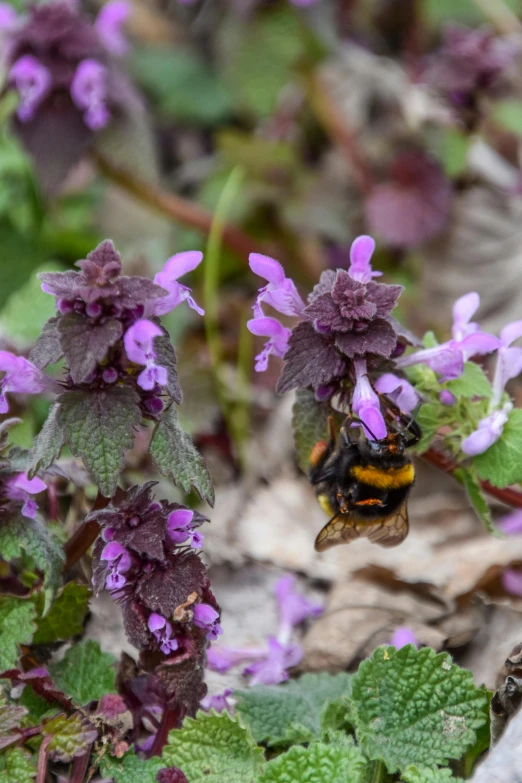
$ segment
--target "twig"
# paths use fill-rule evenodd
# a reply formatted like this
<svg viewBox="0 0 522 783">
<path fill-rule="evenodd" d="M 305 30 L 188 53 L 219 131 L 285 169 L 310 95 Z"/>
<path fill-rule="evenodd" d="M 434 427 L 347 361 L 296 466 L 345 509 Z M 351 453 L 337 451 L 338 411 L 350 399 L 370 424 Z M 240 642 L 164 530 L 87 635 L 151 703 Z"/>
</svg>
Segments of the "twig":
<svg viewBox="0 0 522 783">
<path fill-rule="evenodd" d="M 70 537 L 64 545 L 64 550 L 66 557 L 66 562 L 64 566 L 64 571 L 68 570 L 78 561 L 94 542 L 99 534 L 100 530 L 98 523 L 93 520 L 81 524 Z M 109 504 L 110 500 L 98 492 L 92 511 L 103 508 Z"/>
<path fill-rule="evenodd" d="M 115 164 L 103 155 L 95 153 L 95 161 L 101 174 L 146 205 L 177 222 L 200 231 L 207 236 L 211 232 L 213 215 L 201 206 L 181 197 L 176 194 L 164 191 L 139 177 L 133 173 Z M 223 243 L 240 256 L 246 260 L 251 252 L 267 252 L 262 243 L 254 239 L 237 227 L 228 224 L 223 226 L 222 237 Z"/>
<path fill-rule="evenodd" d="M 499 488 L 492 485 L 486 481 L 481 481 L 480 484 L 483 491 L 506 504 L 516 508 L 522 508 L 522 492 L 509 487 L 503 488 Z M 448 474 L 452 475 L 457 466 L 452 463 L 452 461 L 439 452 L 432 448 L 421 455 L 424 460 Z"/>
</svg>

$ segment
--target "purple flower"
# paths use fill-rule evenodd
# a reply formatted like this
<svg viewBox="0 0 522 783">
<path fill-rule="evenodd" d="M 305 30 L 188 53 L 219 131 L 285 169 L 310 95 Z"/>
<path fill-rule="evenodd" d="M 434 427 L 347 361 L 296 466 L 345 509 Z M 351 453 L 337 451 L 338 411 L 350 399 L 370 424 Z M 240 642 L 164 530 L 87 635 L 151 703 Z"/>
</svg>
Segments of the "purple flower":
<svg viewBox="0 0 522 783">
<path fill-rule="evenodd" d="M 244 670 L 243 674 L 251 677 L 250 686 L 261 684 L 267 685 L 280 683 L 287 680 L 289 676 L 287 669 L 297 665 L 303 659 L 303 651 L 299 644 L 283 644 L 273 637 L 268 637 L 268 654 L 263 659 L 251 664 Z"/>
<path fill-rule="evenodd" d="M 508 420 L 509 414 L 513 408 L 512 402 L 506 402 L 502 409 L 494 411 L 484 418 L 479 421 L 478 428 L 463 440 L 461 447 L 463 453 L 469 456 L 476 456 L 483 453 L 501 437 L 504 426 Z"/>
<path fill-rule="evenodd" d="M 492 335 L 482 332 L 478 324 L 469 321 L 480 305 L 480 299 L 478 293 L 473 292 L 459 298 L 454 304 L 453 315 L 452 339 L 435 347 L 421 350 L 408 356 L 398 359 L 396 365 L 401 368 L 420 363 L 424 363 L 441 376 L 440 381 L 455 379 L 462 374 L 464 367 L 464 362 L 474 355 L 482 355 L 492 352 L 501 346 L 501 341 Z"/>
<path fill-rule="evenodd" d="M 247 327 L 251 333 L 257 336 L 265 336 L 269 338 L 261 352 L 255 357 L 256 361 L 255 368 L 256 372 L 262 372 L 267 369 L 269 357 L 271 355 L 283 357 L 288 349 L 288 342 L 291 334 L 291 330 L 280 323 L 277 319 L 266 316 L 263 316 L 251 319 L 247 322 Z"/>
<path fill-rule="evenodd" d="M 33 519 L 35 518 L 38 507 L 36 503 L 29 495 L 40 493 L 48 487 L 40 478 L 36 477 L 32 479 L 28 479 L 26 473 L 20 473 L 7 481 L 6 486 L 6 494 L 9 499 L 16 501 L 22 501 L 23 504 L 21 512 L 23 516 Z"/>
<path fill-rule="evenodd" d="M 382 272 L 372 270 L 371 262 L 371 258 L 375 249 L 375 242 L 372 237 L 365 235 L 361 235 L 355 239 L 350 248 L 350 266 L 348 272 L 353 279 L 363 283 L 367 283 L 371 281 L 373 277 L 382 276 Z"/>
<path fill-rule="evenodd" d="M 5 373 L 3 378 L 0 382 L 0 413 L 6 413 L 8 410 L 8 404 L 5 395 L 8 392 L 36 394 L 44 390 L 50 383 L 49 379 L 34 365 L 29 361 L 23 357 L 18 357 L 11 353 L 6 351 L 0 351 L 0 371 Z"/>
<path fill-rule="evenodd" d="M 191 509 L 179 509 L 170 513 L 168 517 L 167 530 L 169 537 L 176 543 L 183 543 L 189 540 L 190 544 L 193 548 L 201 548 L 205 537 L 197 531 L 193 530 L 192 524 L 194 513 Z"/>
<path fill-rule="evenodd" d="M 12 6 L 7 3 L 0 3 L 0 32 L 10 32 L 14 27 L 17 21 L 17 17 L 16 12 Z"/>
<path fill-rule="evenodd" d="M 194 623 L 199 627 L 207 630 L 206 638 L 210 641 L 215 641 L 223 632 L 222 628 L 219 623 L 219 613 L 211 605 L 204 603 L 199 603 L 194 608 Z"/>
<path fill-rule="evenodd" d="M 85 124 L 92 130 L 99 130 L 109 123 L 110 113 L 106 104 L 108 91 L 107 84 L 107 69 L 99 61 L 92 59 L 84 59 L 77 67 L 70 89 L 72 99 L 78 108 L 84 112 L 83 117 Z"/>
<path fill-rule="evenodd" d="M 27 122 L 32 120 L 38 107 L 50 91 L 52 81 L 51 72 L 32 55 L 25 55 L 14 63 L 9 72 L 9 80 L 13 82 L 20 96 L 20 103 L 17 109 L 17 115 L 21 122 Z"/>
<path fill-rule="evenodd" d="M 127 580 L 124 574 L 132 567 L 132 559 L 126 548 L 114 541 L 105 545 L 100 556 L 101 560 L 109 561 L 105 584 L 106 588 L 111 591 L 119 590 L 126 584 Z"/>
<path fill-rule="evenodd" d="M 455 396 L 452 392 L 447 389 L 442 389 L 439 395 L 439 399 L 442 404 L 446 406 L 451 406 L 455 404 L 456 400 Z"/>
<path fill-rule="evenodd" d="M 164 387 L 168 382 L 168 373 L 166 368 L 155 363 L 156 355 L 154 349 L 154 337 L 164 334 L 159 326 L 144 318 L 135 322 L 126 332 L 124 336 L 124 343 L 126 354 L 130 361 L 136 364 L 145 365 L 146 369 L 138 376 L 137 384 L 146 390 L 152 390 L 156 384 Z"/>
<path fill-rule="evenodd" d="M 203 254 L 199 251 L 187 251 L 173 255 L 165 264 L 162 270 L 154 276 L 154 282 L 170 293 L 151 302 L 147 306 L 145 315 L 164 315 L 172 310 L 184 301 L 200 315 L 204 315 L 204 310 L 199 307 L 191 295 L 191 289 L 177 282 L 178 278 L 195 269 L 203 259 Z"/>
<path fill-rule="evenodd" d="M 149 629 L 153 634 L 158 642 L 160 642 L 160 649 L 166 655 L 177 650 L 179 646 L 178 641 L 173 636 L 173 630 L 171 624 L 162 616 L 156 613 L 152 613 L 149 617 L 147 625 Z"/>
<path fill-rule="evenodd" d="M 507 593 L 522 597 L 522 570 L 506 569 L 502 575 L 502 584 Z"/>
<path fill-rule="evenodd" d="M 299 294 L 293 281 L 286 277 L 282 265 L 273 258 L 252 252 L 249 257 L 249 266 L 255 274 L 267 280 L 267 285 L 259 289 L 257 298 L 253 306 L 255 320 L 265 315 L 261 307 L 263 303 L 269 305 L 282 314 L 293 316 L 301 316 L 305 305 Z"/>
<path fill-rule="evenodd" d="M 397 651 L 406 645 L 411 644 L 417 647 L 420 646 L 417 639 L 411 628 L 404 626 L 396 629 L 393 634 L 390 641 L 390 645 L 396 647 Z"/>
<path fill-rule="evenodd" d="M 356 359 L 354 364 L 356 379 L 352 400 L 352 410 L 359 418 L 363 424 L 364 433 L 367 438 L 374 440 L 381 440 L 387 437 L 387 427 L 381 412 L 379 396 L 375 393 L 372 387 L 367 374 L 367 370 L 366 361 L 362 359 Z"/>
<path fill-rule="evenodd" d="M 124 54 L 128 48 L 128 44 L 122 31 L 123 26 L 127 20 L 130 14 L 130 5 L 124 0 L 111 0 L 103 6 L 99 12 L 95 22 L 95 27 L 101 39 L 107 50 L 113 54 L 120 55 Z"/>
<path fill-rule="evenodd" d="M 207 652 L 207 661 L 210 668 L 215 671 L 223 673 L 234 667 L 243 663 L 259 660 L 265 658 L 267 654 L 267 650 L 263 647 L 255 648 L 237 648 L 212 645 Z"/>
<path fill-rule="evenodd" d="M 229 701 L 229 698 L 233 691 L 230 689 L 225 689 L 223 693 L 212 696 L 207 695 L 200 701 L 200 708 L 207 712 L 214 710 L 219 713 L 225 711 L 232 712 L 233 708 Z"/>
<path fill-rule="evenodd" d="M 296 592 L 294 589 L 296 580 L 294 576 L 290 575 L 280 579 L 275 586 L 275 594 L 278 605 L 279 613 L 279 625 L 277 637 L 279 642 L 286 644 L 290 639 L 293 628 L 301 623 L 310 616 L 317 617 L 322 613 L 323 607 L 319 605 L 315 604 Z"/>
<path fill-rule="evenodd" d="M 375 389 L 380 393 L 384 394 L 391 399 L 400 410 L 406 413 L 410 413 L 418 405 L 419 397 L 413 386 L 405 379 L 400 378 L 392 373 L 386 373 L 379 377 L 375 384 Z"/>
<path fill-rule="evenodd" d="M 498 528 L 506 535 L 522 535 L 522 509 L 517 509 L 505 516 L 498 522 Z"/>
</svg>

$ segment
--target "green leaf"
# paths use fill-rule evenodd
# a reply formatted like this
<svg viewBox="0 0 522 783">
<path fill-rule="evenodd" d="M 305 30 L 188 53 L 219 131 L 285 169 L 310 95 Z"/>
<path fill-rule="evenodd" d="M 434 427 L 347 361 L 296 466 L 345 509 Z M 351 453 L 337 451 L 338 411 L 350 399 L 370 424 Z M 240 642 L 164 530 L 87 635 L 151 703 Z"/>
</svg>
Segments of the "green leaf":
<svg viewBox="0 0 522 783">
<path fill-rule="evenodd" d="M 30 643 L 35 629 L 34 621 L 36 612 L 34 605 L 30 599 L 24 599 L 0 594 L 0 670 L 4 671 L 16 666 L 19 656 L 18 645 Z"/>
<path fill-rule="evenodd" d="M 137 394 L 132 388 L 116 386 L 101 390 L 64 392 L 58 399 L 60 404 L 57 416 L 58 425 L 66 430 L 66 440 L 74 456 L 82 458 L 102 494 L 109 497 L 114 494 L 120 473 L 123 468 L 125 452 L 133 446 L 134 432 L 141 420 L 141 413 L 138 405 L 139 399 Z"/>
<path fill-rule="evenodd" d="M 84 619 L 88 609 L 88 604 L 91 593 L 88 587 L 70 581 L 57 596 L 48 614 L 38 620 L 36 632 L 33 639 L 33 644 L 48 644 L 60 640 L 64 640 L 82 633 Z"/>
<path fill-rule="evenodd" d="M 40 336 L 46 322 L 54 315 L 56 308 L 56 299 L 42 291 L 40 282 L 36 276 L 39 272 L 49 271 L 64 272 L 64 266 L 50 262 L 34 271 L 21 288 L 13 292 L 5 304 L 0 314 L 0 329 L 4 338 L 8 338 L 9 343 L 20 349 L 28 347 L 35 343 Z"/>
<path fill-rule="evenodd" d="M 122 326 L 120 322 L 114 319 L 108 319 L 99 323 L 91 322 L 78 313 L 70 312 L 58 320 L 57 326 L 60 337 L 60 342 L 73 382 L 80 385 L 90 374 L 106 357 L 110 347 L 120 339 L 122 332 Z"/>
<path fill-rule="evenodd" d="M 0 770 L 2 783 L 32 783 L 36 775 L 36 762 L 27 751 L 19 747 L 9 748 L 0 755 Z"/>
<path fill-rule="evenodd" d="M 42 736 L 52 735 L 52 739 L 47 748 L 50 756 L 53 760 L 68 763 L 76 756 L 84 755 L 91 743 L 96 739 L 97 731 L 86 717 L 77 712 L 70 715 L 60 714 L 43 722 Z"/>
<path fill-rule="evenodd" d="M 88 640 L 79 643 L 68 649 L 62 660 L 49 666 L 50 673 L 55 683 L 65 694 L 73 699 L 78 705 L 83 706 L 94 700 L 98 700 L 105 694 L 115 692 L 115 672 L 114 665 L 116 661 L 113 655 L 101 651 L 99 643 L 92 640 Z"/>
<path fill-rule="evenodd" d="M 440 412 L 441 406 L 431 403 L 427 403 L 422 405 L 417 415 L 417 422 L 422 432 L 422 436 L 420 440 L 415 446 L 415 450 L 420 454 L 427 451 L 441 424 L 441 419 Z"/>
<path fill-rule="evenodd" d="M 402 773 L 401 780 L 405 783 L 464 783 L 463 779 L 454 777 L 451 769 L 442 769 L 423 767 L 418 767 L 411 765 Z"/>
<path fill-rule="evenodd" d="M 256 742 L 265 743 L 271 746 L 287 746 L 296 741 L 308 741 L 312 738 L 319 738 L 323 730 L 338 727 L 329 724 L 329 720 L 321 721 L 329 705 L 351 695 L 351 675 L 343 673 L 335 675 L 321 674 L 307 674 L 281 685 L 263 686 L 259 685 L 247 690 L 234 692 L 234 697 L 238 700 L 236 708 L 238 714 L 249 728 Z M 302 731 L 296 733 L 294 727 L 297 723 Z"/>
<path fill-rule="evenodd" d="M 451 178 L 456 177 L 463 173 L 467 165 L 467 160 L 470 143 L 469 137 L 459 130 L 455 128 L 439 128 L 437 137 L 434 146 L 434 151 L 441 161 L 446 175 Z"/>
<path fill-rule="evenodd" d="M 367 762 L 358 747 L 347 745 L 329 745 L 321 743 L 313 743 L 307 748 L 296 746 L 269 762 L 258 779 L 258 783 L 308 783 L 354 783 L 362 783 L 365 769 Z"/>
<path fill-rule="evenodd" d="M 455 477 L 463 484 L 469 501 L 476 513 L 488 532 L 493 535 L 499 537 L 502 535 L 495 525 L 491 516 L 491 511 L 481 487 L 477 474 L 476 468 L 472 465 L 471 466 L 459 468 L 454 473 Z"/>
<path fill-rule="evenodd" d="M 357 739 L 364 753 L 371 759 L 382 759 L 390 772 L 406 768 L 412 764 L 445 764 L 449 758 L 459 759 L 476 738 L 475 731 L 485 723 L 484 705 L 487 700 L 486 692 L 475 687 L 471 673 L 454 665 L 447 653 L 436 654 L 430 647 L 418 650 L 411 644 L 397 650 L 392 647 L 378 647 L 371 659 L 362 662 L 353 680 L 353 698 Z"/>
<path fill-rule="evenodd" d="M 459 377 L 453 380 L 447 382 L 440 388 L 446 388 L 452 392 L 457 398 L 464 397 L 470 398 L 473 397 L 483 397 L 490 398 L 492 394 L 492 387 L 486 375 L 480 366 L 472 362 L 466 362 L 464 365 L 464 371 Z"/>
<path fill-rule="evenodd" d="M 206 714 L 200 711 L 195 719 L 189 718 L 185 719 L 182 729 L 169 732 L 168 743 L 163 752 L 164 766 L 178 766 L 185 774 L 190 783 L 238 783 L 254 783 L 264 764 L 263 751 L 256 746 L 248 730 L 226 712 Z"/>
<path fill-rule="evenodd" d="M 522 139 L 522 101 L 514 99 L 506 99 L 492 104 L 492 117 L 502 128 Z"/>
<path fill-rule="evenodd" d="M 29 714 L 28 717 L 30 722 L 35 725 L 41 723 L 43 718 L 54 716 L 61 708 L 57 705 L 53 705 L 41 696 L 36 693 L 31 687 L 25 687 L 19 699 L 19 704 L 27 709 Z"/>
<path fill-rule="evenodd" d="M 211 126 L 221 122 L 230 115 L 233 108 L 230 97 L 224 86 L 219 80 L 215 69 L 209 68 L 207 64 L 194 53 L 178 48 L 153 46 L 149 48 L 138 48 L 133 53 L 131 63 L 136 79 L 157 102 L 161 112 L 165 115 L 179 121 Z"/>
<path fill-rule="evenodd" d="M 29 456 L 29 464 L 28 475 L 31 479 L 40 469 L 44 470 L 50 466 L 59 456 L 65 441 L 65 431 L 58 421 L 58 415 L 59 407 L 58 403 L 54 403 L 51 407 L 46 420 L 40 432 L 35 440 Z"/>
<path fill-rule="evenodd" d="M 522 409 L 515 409 L 509 414 L 509 418 L 505 425 L 501 438 L 484 453 L 474 457 L 473 462 L 481 479 L 486 480 L 495 486 L 502 488 L 522 481 Z"/>
<path fill-rule="evenodd" d="M 0 527 L 0 556 L 7 561 L 21 557 L 24 553 L 30 558 L 34 566 L 44 573 L 45 602 L 43 612 L 46 612 L 60 581 L 61 573 L 65 560 L 62 547 L 53 538 L 46 527 L 38 520 L 19 516 L 3 521 Z"/>
<path fill-rule="evenodd" d="M 154 757 L 147 760 L 143 760 L 137 757 L 135 753 L 131 751 L 122 758 L 118 759 L 105 755 L 100 763 L 100 772 L 104 778 L 110 778 L 114 779 L 115 783 L 157 783 L 157 774 L 159 770 L 165 768 L 165 762 L 160 759 Z"/>
<path fill-rule="evenodd" d="M 199 496 L 213 506 L 214 502 L 214 491 L 210 475 L 203 459 L 195 447 L 189 435 L 182 430 L 179 424 L 176 406 L 172 404 L 163 414 L 162 418 L 155 430 L 150 445 L 150 453 L 159 470 L 185 491 L 189 492 L 192 486 L 198 492 Z"/>
<path fill-rule="evenodd" d="M 313 391 L 305 389 L 297 391 L 292 413 L 292 422 L 295 445 L 299 466 L 305 473 L 309 472 L 311 466 L 309 459 L 312 448 L 319 441 L 324 440 L 328 441 L 328 406 L 324 403 L 318 402 Z"/>
<path fill-rule="evenodd" d="M 2 268 L 2 285 L 0 289 L 0 307 L 3 307 L 12 293 L 22 287 L 32 275 L 34 271 L 46 261 L 46 254 L 41 245 L 29 232 L 23 233 L 14 228 L 8 220 L 2 219 L 0 223 L 0 244 L 4 261 Z"/>
</svg>

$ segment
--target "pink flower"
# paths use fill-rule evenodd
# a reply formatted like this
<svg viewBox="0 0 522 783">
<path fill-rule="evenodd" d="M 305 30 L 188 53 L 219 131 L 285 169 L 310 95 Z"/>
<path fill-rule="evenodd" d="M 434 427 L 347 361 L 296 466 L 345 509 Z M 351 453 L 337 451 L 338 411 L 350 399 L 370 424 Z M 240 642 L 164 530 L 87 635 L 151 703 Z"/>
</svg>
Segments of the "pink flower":
<svg viewBox="0 0 522 783">
<path fill-rule="evenodd" d="M 502 575 L 502 584 L 506 592 L 510 593 L 516 596 L 522 597 L 522 570 L 506 569 Z"/>
<path fill-rule="evenodd" d="M 9 499 L 23 502 L 21 514 L 28 518 L 35 519 L 38 507 L 37 503 L 29 496 L 40 493 L 48 487 L 40 478 L 36 477 L 29 480 L 26 473 L 21 473 L 8 480 L 6 487 L 6 494 Z"/>
<path fill-rule="evenodd" d="M 92 130 L 99 130 L 109 123 L 110 113 L 106 104 L 108 91 L 107 80 L 107 69 L 95 59 L 86 59 L 78 64 L 71 86 L 71 96 L 77 107 L 84 112 L 83 117 L 85 124 Z"/>
<path fill-rule="evenodd" d="M 198 251 L 187 251 L 173 255 L 165 264 L 162 270 L 154 276 L 154 282 L 170 293 L 169 295 L 161 297 L 149 303 L 146 310 L 146 315 L 164 315 L 172 310 L 184 301 L 200 315 L 204 315 L 204 310 L 199 307 L 191 295 L 191 289 L 177 282 L 178 278 L 197 268 L 203 259 L 203 254 Z"/>
<path fill-rule="evenodd" d="M 503 517 L 498 523 L 498 528 L 506 535 L 522 535 L 522 509 L 516 509 L 509 514 Z"/>
<path fill-rule="evenodd" d="M 282 265 L 273 258 L 252 252 L 249 257 L 249 264 L 252 271 L 257 275 L 267 280 L 267 285 L 259 289 L 253 308 L 255 319 L 263 317 L 264 313 L 261 306 L 263 303 L 269 305 L 281 313 L 290 316 L 301 316 L 305 304 L 301 298 L 293 281 L 286 277 Z"/>
<path fill-rule="evenodd" d="M 107 544 L 102 551 L 100 559 L 109 562 L 105 585 L 109 591 L 119 590 L 126 584 L 127 580 L 124 574 L 132 567 L 132 559 L 126 548 L 114 541 Z"/>
<path fill-rule="evenodd" d="M 232 712 L 233 708 L 230 703 L 229 698 L 232 693 L 232 689 L 225 689 L 223 693 L 212 696 L 207 695 L 200 701 L 200 708 L 207 712 L 211 710 L 221 713 L 224 711 Z"/>
<path fill-rule="evenodd" d="M 280 578 L 275 587 L 275 594 L 278 605 L 279 613 L 279 625 L 277 637 L 278 641 L 285 644 L 290 640 L 292 630 L 296 626 L 300 624 L 309 617 L 318 617 L 323 611 L 323 607 L 310 601 L 295 591 L 296 578 L 292 575 Z"/>
<path fill-rule="evenodd" d="M 207 639 L 213 641 L 217 639 L 217 637 L 223 633 L 222 628 L 219 623 L 219 614 L 211 605 L 204 603 L 199 603 L 194 608 L 194 623 L 199 627 L 207 630 Z"/>
<path fill-rule="evenodd" d="M 103 6 L 99 12 L 95 22 L 95 27 L 107 50 L 113 54 L 120 55 L 124 54 L 128 48 L 128 44 L 122 31 L 123 26 L 127 20 L 130 14 L 130 5 L 124 0 L 111 0 Z"/>
<path fill-rule="evenodd" d="M 8 404 L 5 395 L 7 392 L 35 394 L 41 392 L 50 385 L 50 380 L 34 365 L 29 361 L 23 357 L 18 357 L 11 353 L 6 351 L 0 351 L 0 371 L 5 373 L 3 378 L 0 382 L 0 413 L 6 413 L 8 410 Z"/>
<path fill-rule="evenodd" d="M 385 373 L 375 383 L 376 390 L 390 398 L 400 410 L 409 413 L 419 404 L 419 397 L 413 386 L 405 379 L 400 378 L 392 373 Z"/>
<path fill-rule="evenodd" d="M 375 242 L 372 237 L 365 235 L 361 235 L 354 240 L 351 246 L 350 253 L 350 267 L 347 272 L 352 278 L 362 283 L 367 283 L 371 281 L 373 277 L 382 276 L 382 272 L 372 270 L 371 262 L 371 258 L 375 249 Z"/>
<path fill-rule="evenodd" d="M 207 661 L 210 668 L 214 671 L 224 673 L 228 671 L 232 668 L 246 662 L 258 660 L 266 657 L 267 651 L 264 647 L 238 648 L 212 645 L 207 652 Z"/>
<path fill-rule="evenodd" d="M 15 62 L 9 72 L 9 80 L 13 82 L 20 96 L 20 103 L 17 109 L 17 115 L 21 122 L 27 122 L 33 119 L 37 109 L 49 92 L 52 84 L 51 72 L 32 55 L 25 55 Z"/>
<path fill-rule="evenodd" d="M 146 369 L 138 376 L 137 384 L 146 390 L 152 390 L 156 384 L 164 387 L 168 381 L 168 373 L 166 368 L 155 363 L 156 355 L 154 349 L 154 338 L 163 334 L 161 328 L 152 322 L 145 319 L 141 319 L 134 323 L 126 332 L 124 336 L 124 343 L 126 354 L 130 361 L 136 364 L 145 365 Z"/>
<path fill-rule="evenodd" d="M 292 667 L 297 665 L 303 659 L 303 651 L 299 644 L 283 644 L 273 637 L 268 637 L 268 654 L 263 659 L 249 665 L 243 672 L 246 675 L 251 676 L 250 686 L 261 684 L 267 685 L 280 683 L 288 679 L 289 675 L 287 670 Z"/>
<path fill-rule="evenodd" d="M 167 524 L 167 532 L 172 541 L 176 543 L 182 543 L 189 541 L 192 548 L 201 548 L 205 537 L 197 531 L 193 529 L 191 524 L 195 513 L 189 509 L 179 509 L 170 513 Z"/>
<path fill-rule="evenodd" d="M 413 631 L 409 627 L 400 627 L 395 630 L 390 641 L 390 645 L 393 646 L 398 650 L 407 645 L 411 644 L 418 648 L 419 644 Z"/>
<path fill-rule="evenodd" d="M 161 651 L 166 655 L 177 650 L 179 646 L 178 642 L 173 636 L 173 630 L 171 624 L 163 617 L 156 613 L 152 613 L 148 620 L 148 627 L 160 644 Z"/>
<path fill-rule="evenodd" d="M 255 368 L 256 372 L 262 372 L 267 369 L 269 357 L 274 356 L 283 357 L 288 349 L 288 341 L 291 334 L 291 330 L 285 327 L 275 318 L 263 316 L 248 320 L 247 327 L 250 332 L 257 336 L 264 336 L 269 337 L 262 350 L 255 358 L 256 360 Z"/>
<path fill-rule="evenodd" d="M 365 436 L 372 440 L 381 440 L 387 437 L 387 428 L 381 411 L 379 398 L 373 389 L 368 378 L 366 362 L 364 359 L 356 359 L 354 362 L 356 381 L 352 399 L 352 409 L 354 413 L 362 422 Z"/>
</svg>

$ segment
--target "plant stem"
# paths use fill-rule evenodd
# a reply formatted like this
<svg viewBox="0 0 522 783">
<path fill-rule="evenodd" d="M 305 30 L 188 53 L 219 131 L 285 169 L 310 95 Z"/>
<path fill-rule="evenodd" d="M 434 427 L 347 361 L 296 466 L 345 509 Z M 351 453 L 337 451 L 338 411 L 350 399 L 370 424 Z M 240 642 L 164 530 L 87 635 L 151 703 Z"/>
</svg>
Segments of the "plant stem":
<svg viewBox="0 0 522 783">
<path fill-rule="evenodd" d="M 64 571 L 69 570 L 85 553 L 95 541 L 100 531 L 100 527 L 96 521 L 90 521 L 79 526 L 64 545 L 64 550 L 66 557 L 66 561 L 64 567 Z M 110 500 L 98 492 L 92 511 L 103 508 L 109 504 Z"/>
<path fill-rule="evenodd" d="M 47 768 L 47 760 L 48 756 L 47 752 L 47 748 L 53 738 L 51 734 L 43 739 L 42 743 L 41 743 L 38 755 L 36 783 L 45 783 Z"/>
<path fill-rule="evenodd" d="M 377 760 L 373 762 L 368 783 L 383 783 L 386 779 L 386 770 L 383 761 Z"/>
<path fill-rule="evenodd" d="M 205 235 L 209 235 L 212 229 L 213 221 L 213 215 L 201 206 L 175 194 L 164 191 L 123 168 L 115 164 L 103 155 L 96 153 L 94 157 L 98 169 L 102 175 L 151 208 L 177 222 L 200 231 Z M 221 227 L 222 243 L 246 261 L 250 252 L 263 252 L 263 243 L 254 239 L 237 227 L 224 223 Z"/>
</svg>

